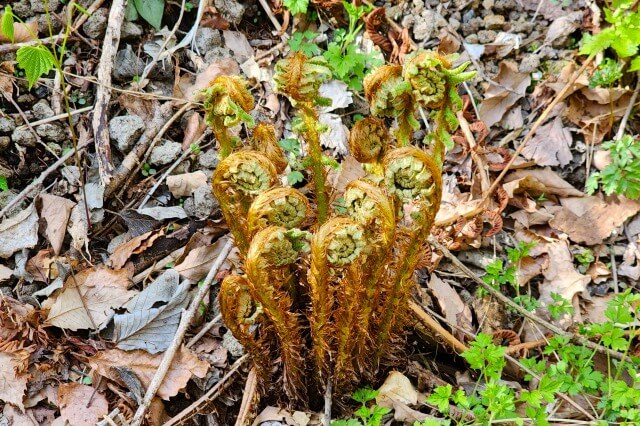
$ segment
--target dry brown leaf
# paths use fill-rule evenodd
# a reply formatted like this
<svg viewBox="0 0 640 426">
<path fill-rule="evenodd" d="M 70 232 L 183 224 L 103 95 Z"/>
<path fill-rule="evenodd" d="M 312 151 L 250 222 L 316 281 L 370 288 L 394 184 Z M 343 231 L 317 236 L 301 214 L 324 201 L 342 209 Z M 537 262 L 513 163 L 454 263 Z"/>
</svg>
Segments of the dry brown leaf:
<svg viewBox="0 0 640 426">
<path fill-rule="evenodd" d="M 376 404 L 380 406 L 390 406 L 389 401 L 398 401 L 404 404 L 413 405 L 417 404 L 418 400 L 418 393 L 407 377 L 398 371 L 391 371 L 382 385 L 378 390 L 378 394 L 376 397 Z"/>
<path fill-rule="evenodd" d="M 556 116 L 552 121 L 540 127 L 533 138 L 524 147 L 522 154 L 525 158 L 534 160 L 538 166 L 566 166 L 573 158 L 570 148 L 572 141 L 571 134 L 568 129 L 564 127 L 560 116 Z"/>
<path fill-rule="evenodd" d="M 545 251 L 549 256 L 548 267 L 542 271 L 545 278 L 544 283 L 540 285 L 540 301 L 544 303 L 552 303 L 551 292 L 557 293 L 567 300 L 571 301 L 576 294 L 582 293 L 586 289 L 586 285 L 591 281 L 590 277 L 580 274 L 575 268 L 573 261 L 573 257 L 566 241 L 556 240 L 545 244 L 539 248 Z"/>
<path fill-rule="evenodd" d="M 37 420 L 35 417 L 32 409 L 28 409 L 23 413 L 12 405 L 10 404 L 5 404 L 2 415 L 8 423 L 8 425 L 23 426 L 37 426 L 49 424 L 48 422 L 44 423 Z"/>
<path fill-rule="evenodd" d="M 548 268 L 549 264 L 549 256 L 541 256 L 539 257 L 526 257 L 520 260 L 517 266 L 517 270 L 516 272 L 519 285 L 522 286 L 526 285 L 531 279 L 541 274 L 544 269 Z"/>
<path fill-rule="evenodd" d="M 166 178 L 166 183 L 170 191 L 174 197 L 187 197 L 192 195 L 193 191 L 199 187 L 207 185 L 207 177 L 204 172 L 200 171 L 180 174 L 178 175 L 171 175 Z"/>
<path fill-rule="evenodd" d="M 288 411 L 284 409 L 272 406 L 267 406 L 254 420 L 251 426 L 256 426 L 275 422 L 280 425 L 293 426 L 307 426 L 309 423 L 309 416 L 304 413 L 297 411 L 292 414 Z"/>
<path fill-rule="evenodd" d="M 53 265 L 54 260 L 51 255 L 51 249 L 44 249 L 46 250 L 41 250 L 34 256 L 27 261 L 26 270 L 33 278 L 36 281 L 48 283 L 50 278 L 54 278 L 52 273 L 52 269 L 57 272 L 57 267 Z"/>
<path fill-rule="evenodd" d="M 28 355 L 27 351 L 22 350 L 15 352 L 8 352 L 0 351 L 0 401 L 13 405 L 24 411 L 23 398 L 27 387 L 28 375 L 16 372 L 21 366 L 25 353 L 28 360 Z"/>
<path fill-rule="evenodd" d="M 362 164 L 349 155 L 342 160 L 340 167 L 341 168 L 337 171 L 333 169 L 328 173 L 327 181 L 333 189 L 334 194 L 341 194 L 345 189 L 347 184 L 352 181 L 360 178 L 366 175 L 362 167 Z"/>
<path fill-rule="evenodd" d="M 562 210 L 556 213 L 555 217 L 550 220 L 549 225 L 567 234 L 572 241 L 590 245 L 601 244 L 617 227 L 622 225 L 627 219 L 640 211 L 640 202 L 629 200 L 623 197 L 609 197 L 605 200 L 599 197 L 593 196 L 581 198 L 569 198 L 561 199 Z"/>
<path fill-rule="evenodd" d="M 191 101 L 197 101 L 200 96 L 200 91 L 208 87 L 212 80 L 221 75 L 234 75 L 239 74 L 240 70 L 237 62 L 231 58 L 225 58 L 211 64 L 203 71 L 199 73 L 193 83 L 189 80 L 181 80 L 174 89 L 174 97 L 179 97 Z"/>
<path fill-rule="evenodd" d="M 545 45 L 552 45 L 555 47 L 559 47 L 566 41 L 568 36 L 581 26 L 583 15 L 583 11 L 576 11 L 556 18 L 549 26 L 544 42 Z"/>
<path fill-rule="evenodd" d="M 65 198 L 49 194 L 41 194 L 39 198 L 39 208 L 40 218 L 45 224 L 45 234 L 51 245 L 55 254 L 59 256 L 62 246 L 67 226 L 72 210 L 76 203 Z"/>
<path fill-rule="evenodd" d="M 164 235 L 164 228 L 159 229 L 161 230 L 147 232 L 147 233 L 140 235 L 120 245 L 116 248 L 108 260 L 107 265 L 115 269 L 119 269 L 123 267 L 133 254 L 140 254 L 150 247 L 151 247 L 154 241 Z"/>
<path fill-rule="evenodd" d="M 44 302 L 43 307 L 50 308 L 46 323 L 62 328 L 71 330 L 86 329 L 97 329 L 108 318 L 111 308 L 119 308 L 137 293 L 127 289 L 131 281 L 132 271 L 128 269 L 113 270 L 104 267 L 86 269 L 68 277 L 65 282 L 63 288 Z"/>
<path fill-rule="evenodd" d="M 104 416 L 108 414 L 108 402 L 104 395 L 99 392 L 95 392 L 93 387 L 73 382 L 61 384 L 58 389 L 58 403 L 62 419 L 70 425 L 77 426 L 93 426 Z"/>
<path fill-rule="evenodd" d="M 600 324 L 605 323 L 609 321 L 605 316 L 605 312 L 611 300 L 617 296 L 615 293 L 610 293 L 602 297 L 593 297 L 589 298 L 585 309 L 586 315 L 586 319 L 591 323 L 596 324 Z"/>
<path fill-rule="evenodd" d="M 148 387 L 162 359 L 163 354 L 152 355 L 142 350 L 127 351 L 114 349 L 103 351 L 88 359 L 88 363 L 97 373 L 114 381 L 121 381 L 119 376 L 112 367 L 127 367 L 134 372 L 144 387 Z M 157 393 L 159 397 L 165 400 L 177 395 L 179 391 L 185 387 L 192 375 L 203 378 L 207 375 L 208 363 L 199 359 L 188 349 L 181 347 L 171 364 L 169 369 Z"/>
<path fill-rule="evenodd" d="M 202 135 L 207 127 L 206 123 L 204 121 L 201 116 L 198 112 L 194 112 L 187 121 L 186 127 L 184 131 L 184 135 L 183 139 L 182 146 L 183 151 L 189 149 L 190 149 L 191 144 L 196 142 Z"/>
<path fill-rule="evenodd" d="M 497 123 L 501 121 L 509 109 L 520 99 L 525 95 L 527 87 L 531 84 L 531 79 L 528 73 L 519 73 L 517 64 L 507 61 L 500 62 L 499 74 L 493 79 L 498 85 L 492 85 L 486 90 L 484 99 L 479 106 L 480 119 L 490 128 Z"/>
<path fill-rule="evenodd" d="M 207 274 L 212 264 L 218 257 L 222 249 L 228 240 L 228 237 L 222 237 L 212 244 L 195 248 L 189 252 L 185 258 L 179 264 L 175 266 L 175 270 L 179 272 L 182 277 L 196 282 L 204 278 Z"/>
<path fill-rule="evenodd" d="M 17 251 L 27 248 L 32 248 L 37 244 L 38 238 L 38 215 L 32 203 L 29 207 L 21 211 L 11 218 L 5 219 L 0 223 L 0 257 L 7 258 L 13 255 Z"/>
<path fill-rule="evenodd" d="M 31 21 L 24 24 L 17 22 L 13 23 L 14 38 L 15 39 L 11 40 L 4 36 L 0 30 L 0 43 L 8 43 L 12 42 L 17 43 L 27 42 L 28 41 L 37 39 L 38 29 L 38 23 L 35 19 Z"/>
<path fill-rule="evenodd" d="M 549 168 L 544 169 L 522 170 L 518 170 L 506 176 L 504 180 L 505 184 L 503 186 L 509 197 L 513 197 L 515 194 L 526 193 L 531 196 L 537 197 L 543 194 L 547 195 L 557 195 L 563 197 L 579 197 L 584 194 L 563 179 L 556 173 Z"/>
<path fill-rule="evenodd" d="M 427 285 L 431 290 L 436 298 L 441 309 L 449 323 L 468 331 L 473 331 L 472 320 L 472 314 L 469 306 L 464 303 L 456 291 L 446 282 L 442 280 L 434 273 L 429 281 Z M 454 327 L 454 335 L 458 328 Z"/>
</svg>

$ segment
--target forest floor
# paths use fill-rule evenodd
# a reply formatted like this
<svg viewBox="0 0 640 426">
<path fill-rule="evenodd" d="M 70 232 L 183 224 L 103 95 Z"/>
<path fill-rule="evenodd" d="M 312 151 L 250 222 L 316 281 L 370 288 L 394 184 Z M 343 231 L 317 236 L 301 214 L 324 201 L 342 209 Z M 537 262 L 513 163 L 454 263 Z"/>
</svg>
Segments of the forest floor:
<svg viewBox="0 0 640 426">
<path fill-rule="evenodd" d="M 128 425 L 141 405 L 147 410 L 147 423 L 233 425 L 239 415 L 247 424 L 319 425 L 322 409 L 285 411 L 277 388 L 257 400 L 242 401 L 250 388 L 250 363 L 221 321 L 216 300 L 217 283 L 239 264 L 211 187 L 211 176 L 219 162 L 217 142 L 205 124 L 201 101 L 194 95 L 218 75 L 244 75 L 255 100 L 254 119 L 273 123 L 291 162 L 286 177 L 294 186 L 306 183 L 296 163 L 290 104 L 273 87 L 274 64 L 294 51 L 325 56 L 336 72 L 323 94 L 334 102 L 319 118 L 329 128 L 321 138 L 326 153 L 342 165 L 329 173 L 335 190 L 364 172 L 349 154 L 348 128 L 369 110 L 362 92 L 362 77 L 382 61 L 398 63 L 418 47 L 459 54 L 478 75 L 459 90 L 465 102 L 453 149 L 447 153 L 443 171 L 443 199 L 432 233 L 432 252 L 418 271 L 405 348 L 391 374 L 368 384 L 379 390 L 363 397 L 364 413 L 356 402 L 334 419 L 358 416 L 363 424 L 517 423 L 544 424 L 539 407 L 552 424 L 640 423 L 631 401 L 640 397 L 635 359 L 640 355 L 636 318 L 640 255 L 640 153 L 632 136 L 640 132 L 635 109 L 640 81 L 615 54 L 580 55 L 584 34 L 596 34 L 606 27 L 602 3 L 580 0 L 563 3 L 547 0 L 416 0 L 347 7 L 338 1 L 222 0 L 200 1 L 136 0 L 125 11 L 120 0 L 22 0 L 11 3 L 12 13 L 30 28 L 15 22 L 13 41 L 0 33 L 0 329 L 0 425 Z M 23 46 L 59 46 L 69 29 L 60 72 L 48 69 L 31 87 L 29 73 L 16 64 L 16 51 Z M 154 397 L 147 392 L 168 349 L 177 351 Z M 183 281 L 213 286 L 200 303 L 190 302 L 199 289 Z M 175 339 L 182 315 L 195 314 L 185 336 Z M 481 360 L 458 355 L 471 346 Z M 424 139 L 426 128 L 422 119 L 415 141 Z M 135 336 L 122 329 L 136 321 Z M 494 367 L 500 380 L 489 381 Z M 69 6 L 78 2 L 87 14 Z M 491 348 L 503 355 L 492 359 Z M 462 388 L 469 400 L 455 393 Z"/>
</svg>

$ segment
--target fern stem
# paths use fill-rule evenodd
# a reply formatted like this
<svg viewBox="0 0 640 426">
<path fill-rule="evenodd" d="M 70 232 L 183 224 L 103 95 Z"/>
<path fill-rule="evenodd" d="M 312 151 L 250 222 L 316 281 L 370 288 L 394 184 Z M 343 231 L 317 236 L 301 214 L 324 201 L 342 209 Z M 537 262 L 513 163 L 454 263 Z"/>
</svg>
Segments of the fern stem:
<svg viewBox="0 0 640 426">
<path fill-rule="evenodd" d="M 304 137 L 309 147 L 309 158 L 313 175 L 317 208 L 318 222 L 321 226 L 327 219 L 328 215 L 328 199 L 326 191 L 326 182 L 325 172 L 322 160 L 322 150 L 318 131 L 317 127 L 318 123 L 318 116 L 314 109 L 306 103 L 299 103 L 300 112 L 305 125 Z"/>
</svg>

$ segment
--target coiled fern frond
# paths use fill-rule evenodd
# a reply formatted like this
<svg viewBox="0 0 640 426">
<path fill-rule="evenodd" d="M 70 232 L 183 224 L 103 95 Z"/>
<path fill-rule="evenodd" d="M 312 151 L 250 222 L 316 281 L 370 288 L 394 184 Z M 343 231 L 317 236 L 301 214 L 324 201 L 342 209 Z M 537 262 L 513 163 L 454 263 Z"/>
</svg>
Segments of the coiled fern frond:
<svg viewBox="0 0 640 426">
<path fill-rule="evenodd" d="M 362 163 L 368 163 L 370 166 L 370 171 L 375 174 L 381 174 L 381 170 L 379 164 L 384 154 L 390 147 L 390 135 L 382 119 L 371 117 L 367 117 L 355 123 L 350 132 L 349 139 L 349 146 L 351 155 L 357 160 Z"/>
<path fill-rule="evenodd" d="M 298 103 L 307 103 L 311 105 L 327 105 L 330 100 L 323 98 L 319 95 L 319 89 L 321 85 L 332 77 L 332 71 L 325 58 L 321 56 L 317 56 L 311 58 L 302 53 L 298 52 L 285 59 L 281 60 L 276 64 L 274 78 L 276 92 L 283 94 L 288 97 L 292 104 L 296 107 Z"/>
<path fill-rule="evenodd" d="M 278 143 L 274 126 L 268 123 L 260 122 L 255 127 L 253 130 L 253 135 L 250 142 L 253 149 L 265 155 L 274 165 L 279 174 L 283 172 L 288 164 L 287 160 L 282 149 L 278 144 Z"/>
<path fill-rule="evenodd" d="M 311 209 L 307 198 L 299 191 L 293 188 L 288 188 L 273 188 L 257 196 L 249 209 L 247 218 L 249 234 L 252 235 L 259 230 L 271 225 L 284 227 L 288 229 L 299 228 L 311 214 Z"/>
</svg>

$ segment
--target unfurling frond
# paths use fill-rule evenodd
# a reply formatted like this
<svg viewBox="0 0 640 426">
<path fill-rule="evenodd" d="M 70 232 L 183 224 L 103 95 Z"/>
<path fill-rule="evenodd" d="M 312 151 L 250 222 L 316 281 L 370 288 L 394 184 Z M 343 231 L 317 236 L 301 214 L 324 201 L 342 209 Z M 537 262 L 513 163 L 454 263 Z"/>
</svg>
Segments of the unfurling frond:
<svg viewBox="0 0 640 426">
<path fill-rule="evenodd" d="M 283 94 L 288 97 L 292 104 L 303 103 L 325 105 L 329 100 L 321 97 L 319 94 L 319 89 L 321 85 L 332 77 L 332 72 L 325 58 L 321 56 L 310 58 L 302 53 L 298 52 L 289 57 L 278 62 L 275 67 L 275 72 L 274 79 L 276 92 Z"/>
<path fill-rule="evenodd" d="M 288 164 L 287 160 L 282 149 L 278 144 L 274 126 L 260 121 L 253 130 L 253 136 L 250 141 L 253 149 L 265 155 L 275 166 L 278 173 L 282 173 L 284 171 Z"/>
<path fill-rule="evenodd" d="M 390 136 L 383 120 L 372 117 L 367 117 L 357 122 L 350 131 L 349 140 L 349 146 L 351 155 L 360 162 L 365 163 L 378 163 L 390 145 Z"/>
<path fill-rule="evenodd" d="M 307 198 L 298 190 L 291 188 L 273 188 L 257 196 L 249 210 L 247 219 L 249 234 L 252 235 L 259 230 L 272 225 L 284 227 L 288 229 L 300 227 L 305 220 L 310 215 L 311 211 Z"/>
<path fill-rule="evenodd" d="M 388 189 L 402 204 L 417 199 L 431 200 L 438 191 L 441 186 L 441 174 L 440 169 L 433 159 L 423 151 L 414 147 L 404 147 L 395 149 L 387 153 L 383 161 L 385 182 Z"/>
</svg>

